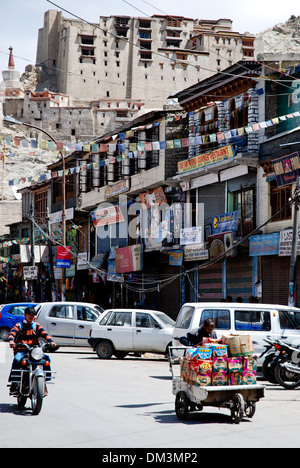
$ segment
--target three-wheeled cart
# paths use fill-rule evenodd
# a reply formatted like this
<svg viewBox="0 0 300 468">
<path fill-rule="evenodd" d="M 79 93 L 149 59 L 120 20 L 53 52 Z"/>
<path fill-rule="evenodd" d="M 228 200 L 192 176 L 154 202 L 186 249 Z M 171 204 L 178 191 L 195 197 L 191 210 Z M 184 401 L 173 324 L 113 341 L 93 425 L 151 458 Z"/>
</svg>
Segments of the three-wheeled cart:
<svg viewBox="0 0 300 468">
<path fill-rule="evenodd" d="M 185 352 L 187 348 L 181 347 L 169 347 L 169 354 L 170 370 L 172 374 L 172 392 L 175 396 L 175 409 L 178 419 L 183 420 L 187 418 L 189 411 L 202 411 L 205 406 L 210 406 L 230 409 L 232 422 L 239 424 L 244 417 L 252 418 L 255 414 L 256 404 L 260 399 L 264 397 L 264 386 L 256 384 L 252 385 L 244 385 L 200 386 L 190 384 L 183 380 L 181 376 L 176 374 L 176 370 L 175 365 L 179 370 L 179 361 L 180 357 L 184 357 Z"/>
</svg>

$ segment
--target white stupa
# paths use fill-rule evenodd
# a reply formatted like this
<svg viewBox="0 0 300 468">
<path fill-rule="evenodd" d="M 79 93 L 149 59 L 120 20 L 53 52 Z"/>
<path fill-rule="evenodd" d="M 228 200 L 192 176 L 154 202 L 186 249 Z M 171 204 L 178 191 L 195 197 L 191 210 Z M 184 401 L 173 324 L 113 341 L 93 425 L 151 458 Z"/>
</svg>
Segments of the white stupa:
<svg viewBox="0 0 300 468">
<path fill-rule="evenodd" d="M 9 48 L 10 54 L 9 52 L 8 69 L 1 72 L 3 79 L 0 83 L 0 128 L 4 127 L 3 126 L 3 113 L 15 114 L 18 115 L 19 111 L 18 111 L 23 105 L 24 93 L 24 89 L 22 84 L 20 80 L 20 73 L 15 70 L 15 64 L 13 54 L 13 49 L 11 45 Z"/>
<path fill-rule="evenodd" d="M 15 70 L 15 64 L 13 54 L 13 50 L 12 46 L 9 47 L 10 55 L 9 53 L 8 69 L 3 71 L 2 72 L 3 81 L 0 84 L 1 88 L 4 92 L 4 96 L 9 99 L 17 99 L 24 98 L 24 89 L 22 84 L 20 80 L 20 73 Z"/>
</svg>

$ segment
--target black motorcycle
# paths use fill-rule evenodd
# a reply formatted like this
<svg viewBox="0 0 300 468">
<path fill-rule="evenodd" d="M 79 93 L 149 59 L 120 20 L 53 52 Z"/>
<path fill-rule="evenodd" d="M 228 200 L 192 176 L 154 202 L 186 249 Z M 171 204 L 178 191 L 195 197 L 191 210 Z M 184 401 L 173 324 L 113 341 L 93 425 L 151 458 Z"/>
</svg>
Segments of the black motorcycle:
<svg viewBox="0 0 300 468">
<path fill-rule="evenodd" d="M 280 340 L 264 339 L 268 343 L 265 347 L 265 350 L 260 357 L 267 354 L 262 367 L 264 378 L 272 383 L 277 383 L 287 389 L 293 389 L 300 386 L 300 346 L 293 346 Z"/>
<path fill-rule="evenodd" d="M 18 348 L 24 348 L 28 351 L 24 355 L 21 361 L 21 365 L 20 369 L 12 369 L 11 374 L 11 383 L 16 385 L 17 389 L 13 396 L 17 397 L 18 406 L 22 408 L 26 405 L 27 398 L 31 398 L 31 405 L 33 414 L 38 415 L 42 408 L 43 399 L 46 394 L 46 383 L 54 383 L 55 376 L 50 367 L 50 358 L 43 353 L 48 349 L 49 345 L 46 343 L 41 346 L 35 346 L 31 347 L 23 342 Z"/>
<path fill-rule="evenodd" d="M 279 351 L 280 350 L 275 347 L 275 341 L 268 338 L 263 340 L 268 344 L 266 345 L 265 346 L 265 350 L 261 353 L 260 358 L 266 355 L 266 356 L 263 362 L 262 368 L 262 372 L 265 380 L 275 384 L 277 383 L 277 381 L 275 377 L 275 368 L 277 364 L 277 359 L 279 356 Z"/>
</svg>

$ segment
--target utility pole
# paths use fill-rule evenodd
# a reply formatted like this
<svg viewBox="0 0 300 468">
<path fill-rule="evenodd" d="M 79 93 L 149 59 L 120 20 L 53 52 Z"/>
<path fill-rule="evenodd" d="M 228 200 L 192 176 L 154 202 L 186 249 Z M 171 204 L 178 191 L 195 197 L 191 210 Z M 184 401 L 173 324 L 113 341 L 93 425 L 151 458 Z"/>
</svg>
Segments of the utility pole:
<svg viewBox="0 0 300 468">
<path fill-rule="evenodd" d="M 289 284 L 289 291 L 288 304 L 291 308 L 295 306 L 296 288 L 296 273 L 297 255 L 298 233 L 299 204 L 300 202 L 300 191 L 299 176 L 297 176 L 296 186 L 294 194 L 294 207 L 293 230 L 292 246 L 291 255 L 290 269 Z"/>
<path fill-rule="evenodd" d="M 53 246 L 51 238 L 51 226 L 50 221 L 49 210 L 47 207 L 47 216 L 48 238 L 48 248 L 49 254 L 50 272 L 51 292 L 52 297 L 52 301 L 56 301 L 56 295 L 55 280 L 53 264 L 53 251 L 52 246 Z"/>
<path fill-rule="evenodd" d="M 31 263 L 32 267 L 35 267 L 35 238 L 34 225 L 33 221 L 35 216 L 34 209 L 33 198 L 31 198 Z M 31 286 L 30 297 L 32 301 L 35 301 L 35 280 L 31 280 Z"/>
<path fill-rule="evenodd" d="M 62 234 L 63 246 L 66 247 L 66 185 L 65 164 L 65 160 L 63 151 L 61 149 L 60 154 L 62 161 L 63 174 L 62 183 Z M 12 124 L 21 125 L 26 127 L 33 128 L 47 135 L 50 139 L 52 141 L 57 144 L 55 138 L 48 132 L 40 127 L 30 124 L 25 122 L 19 121 L 5 114 L 3 121 L 4 122 Z M 61 301 L 65 301 L 65 289 L 66 275 L 65 270 L 63 267 L 62 276 L 62 282 Z"/>
</svg>

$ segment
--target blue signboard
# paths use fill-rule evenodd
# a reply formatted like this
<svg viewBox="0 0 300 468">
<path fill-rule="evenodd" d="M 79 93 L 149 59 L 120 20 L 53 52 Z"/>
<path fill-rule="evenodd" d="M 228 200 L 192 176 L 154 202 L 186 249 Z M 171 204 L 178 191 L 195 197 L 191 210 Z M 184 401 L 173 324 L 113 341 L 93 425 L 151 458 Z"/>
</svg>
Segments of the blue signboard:
<svg viewBox="0 0 300 468">
<path fill-rule="evenodd" d="M 70 268 L 71 266 L 71 260 L 61 259 L 56 259 L 56 267 L 59 268 Z"/>
<path fill-rule="evenodd" d="M 280 233 L 274 233 L 272 234 L 268 234 L 255 236 L 251 236 L 250 239 L 249 252 L 249 256 L 257 256 L 274 255 L 278 255 L 279 251 L 279 243 Z"/>
<path fill-rule="evenodd" d="M 181 250 L 174 250 L 169 253 L 169 265 L 176 266 L 182 266 L 183 260 L 183 251 Z"/>
<path fill-rule="evenodd" d="M 214 216 L 212 222 L 212 232 L 213 234 L 217 234 L 230 231 L 236 231 L 238 227 L 238 211 L 233 211 L 235 212 L 231 212 L 219 215 Z"/>
</svg>

